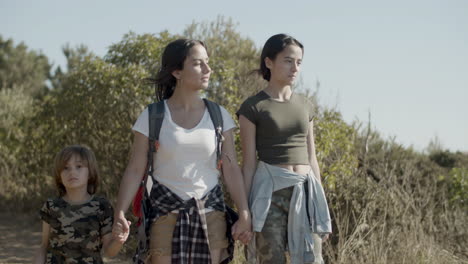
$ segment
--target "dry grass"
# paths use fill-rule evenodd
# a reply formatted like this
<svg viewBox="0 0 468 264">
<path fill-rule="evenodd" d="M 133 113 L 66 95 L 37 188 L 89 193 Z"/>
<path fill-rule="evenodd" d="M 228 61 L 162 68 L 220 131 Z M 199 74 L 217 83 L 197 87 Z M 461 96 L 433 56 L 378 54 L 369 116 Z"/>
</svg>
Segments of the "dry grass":
<svg viewBox="0 0 468 264">
<path fill-rule="evenodd" d="M 380 150 L 367 152 L 361 158 L 362 164 L 355 172 L 353 177 L 338 177 L 336 189 L 328 192 L 334 225 L 334 234 L 324 247 L 327 263 L 437 263 L 468 263 L 468 215 L 462 204 L 450 204 L 446 186 L 439 178 L 443 171 L 432 163 L 423 155 L 416 154 L 391 143 L 386 143 L 379 146 Z"/>
</svg>

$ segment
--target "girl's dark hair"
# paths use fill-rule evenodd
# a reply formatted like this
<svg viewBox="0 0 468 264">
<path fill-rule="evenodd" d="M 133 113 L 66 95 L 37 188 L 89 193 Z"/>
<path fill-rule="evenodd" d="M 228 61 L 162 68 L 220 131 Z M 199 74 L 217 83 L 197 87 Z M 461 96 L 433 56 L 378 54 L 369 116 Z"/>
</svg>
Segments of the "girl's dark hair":
<svg viewBox="0 0 468 264">
<path fill-rule="evenodd" d="M 74 156 L 79 157 L 84 166 L 88 167 L 88 181 L 87 190 L 89 194 L 93 194 L 96 192 L 98 185 L 98 170 L 97 161 L 94 154 L 90 149 L 85 146 L 77 145 L 72 145 L 64 148 L 57 154 L 55 159 L 54 174 L 55 182 L 60 196 L 66 195 L 66 190 L 61 178 L 61 173 L 64 169 L 68 161 Z"/>
<path fill-rule="evenodd" d="M 304 48 L 302 44 L 296 39 L 286 34 L 278 34 L 269 38 L 266 42 L 262 50 L 260 61 L 260 69 L 256 71 L 266 80 L 269 81 L 271 77 L 271 72 L 266 66 L 265 59 L 268 58 L 275 61 L 277 54 L 283 51 L 286 46 L 291 45 L 295 45 L 301 48 L 304 53 Z"/>
<path fill-rule="evenodd" d="M 206 46 L 201 40 L 182 39 L 178 39 L 168 44 L 165 48 L 162 55 L 161 66 L 155 78 L 149 78 L 148 80 L 155 85 L 155 90 L 156 100 L 158 101 L 170 98 L 174 91 L 176 84 L 176 78 L 172 74 L 173 71 L 178 70 L 182 70 L 185 60 L 189 54 L 191 48 L 197 44 L 201 45 L 207 50 Z"/>
</svg>

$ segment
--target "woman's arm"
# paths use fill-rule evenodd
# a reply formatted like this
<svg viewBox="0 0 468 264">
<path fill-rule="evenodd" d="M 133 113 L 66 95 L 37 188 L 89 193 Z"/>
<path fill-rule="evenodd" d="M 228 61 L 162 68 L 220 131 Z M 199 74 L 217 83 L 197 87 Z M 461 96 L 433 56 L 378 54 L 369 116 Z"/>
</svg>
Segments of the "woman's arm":
<svg viewBox="0 0 468 264">
<path fill-rule="evenodd" d="M 233 238 L 242 241 L 245 245 L 250 241 L 251 235 L 251 219 L 247 201 L 247 196 L 244 188 L 244 184 L 241 170 L 237 162 L 234 144 L 232 129 L 231 129 L 223 133 L 224 141 L 222 147 L 222 162 L 223 176 L 228 190 L 238 210 L 239 216 L 239 220 L 235 224 L 233 228 Z"/>
<path fill-rule="evenodd" d="M 309 156 L 309 161 L 312 169 L 316 178 L 320 184 L 322 184 L 321 179 L 320 171 L 316 155 L 313 130 L 313 121 L 314 120 L 310 121 L 307 139 L 307 145 Z M 328 234 L 323 237 L 321 241 L 324 242 L 329 238 L 329 234 Z"/>
<path fill-rule="evenodd" d="M 239 116 L 240 133 L 242 152 L 243 163 L 242 170 L 244 178 L 245 189 L 248 196 L 250 193 L 251 185 L 254 174 L 255 174 L 257 158 L 256 157 L 256 126 L 252 122 L 242 115 Z"/>
<path fill-rule="evenodd" d="M 321 185 L 321 180 L 320 171 L 317 159 L 316 154 L 314 139 L 314 132 L 313 121 L 314 120 L 310 121 L 309 126 L 307 138 L 307 146 L 309 157 L 309 162 L 312 169 L 316 178 Z"/>
<path fill-rule="evenodd" d="M 50 225 L 44 221 L 42 221 L 42 238 L 40 247 L 37 251 L 33 259 L 33 264 L 44 264 L 46 259 L 46 254 L 49 242 L 50 230 Z"/>
<path fill-rule="evenodd" d="M 122 236 L 129 231 L 129 223 L 125 217 L 125 213 L 128 209 L 137 191 L 146 168 L 147 158 L 147 153 L 149 148 L 148 144 L 149 140 L 146 136 L 138 132 L 135 132 L 134 141 L 132 147 L 130 160 L 123 176 L 120 186 L 114 218 L 113 235 L 122 237 Z"/>
<path fill-rule="evenodd" d="M 309 154 L 309 162 L 313 172 L 314 172 L 315 177 L 320 184 L 322 184 L 322 181 L 320 175 L 320 170 L 318 165 L 317 156 L 315 152 L 314 133 L 314 122 L 312 119 L 309 124 L 309 131 L 307 137 L 307 151 Z"/>
</svg>

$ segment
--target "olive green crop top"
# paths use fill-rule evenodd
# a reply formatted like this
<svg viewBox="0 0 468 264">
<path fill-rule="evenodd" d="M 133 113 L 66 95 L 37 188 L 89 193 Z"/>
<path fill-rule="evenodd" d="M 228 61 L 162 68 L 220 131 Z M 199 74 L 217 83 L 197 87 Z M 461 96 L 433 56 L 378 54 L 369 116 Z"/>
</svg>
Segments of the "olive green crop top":
<svg viewBox="0 0 468 264">
<path fill-rule="evenodd" d="M 273 99 L 263 91 L 261 91 L 245 100 L 238 111 L 236 112 L 237 116 L 243 115 L 256 126 L 256 148 L 259 160 L 263 161 L 270 164 L 309 164 L 307 145 L 307 136 L 309 127 L 309 123 L 313 118 L 313 109 L 312 104 L 306 97 L 299 94 L 293 93 L 288 101 L 281 102 Z"/>
</svg>

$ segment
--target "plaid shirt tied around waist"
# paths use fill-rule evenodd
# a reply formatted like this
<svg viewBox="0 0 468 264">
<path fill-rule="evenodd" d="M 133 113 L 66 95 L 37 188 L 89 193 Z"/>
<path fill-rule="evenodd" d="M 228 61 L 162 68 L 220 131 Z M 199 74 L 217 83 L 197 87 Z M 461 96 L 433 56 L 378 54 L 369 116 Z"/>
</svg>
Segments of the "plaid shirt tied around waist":
<svg viewBox="0 0 468 264">
<path fill-rule="evenodd" d="M 138 229 L 138 236 L 139 244 L 134 258 L 134 262 L 140 264 L 146 262 L 148 255 L 151 224 L 160 217 L 178 209 L 178 216 L 173 235 L 172 244 L 172 252 L 171 261 L 175 264 L 196 264 L 201 263 L 211 264 L 210 248 L 208 240 L 207 227 L 205 208 L 211 208 L 218 211 L 226 212 L 227 231 L 226 233 L 229 243 L 227 250 L 229 255 L 222 263 L 228 263 L 232 260 L 234 251 L 234 241 L 232 237 L 231 230 L 233 224 L 237 219 L 237 214 L 224 204 L 224 198 L 222 187 L 218 184 L 208 193 L 204 197 L 200 199 L 193 198 L 185 201 L 175 194 L 168 188 L 153 179 L 154 183 L 149 198 L 143 200 L 144 214 L 144 222 Z"/>
</svg>

